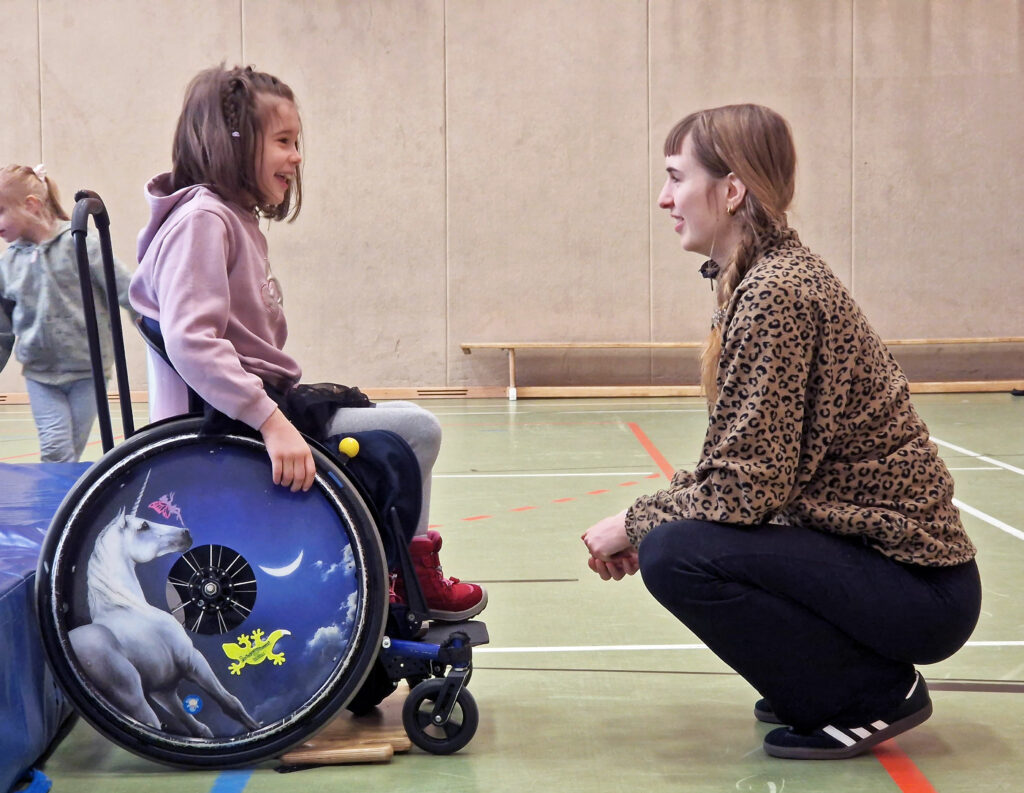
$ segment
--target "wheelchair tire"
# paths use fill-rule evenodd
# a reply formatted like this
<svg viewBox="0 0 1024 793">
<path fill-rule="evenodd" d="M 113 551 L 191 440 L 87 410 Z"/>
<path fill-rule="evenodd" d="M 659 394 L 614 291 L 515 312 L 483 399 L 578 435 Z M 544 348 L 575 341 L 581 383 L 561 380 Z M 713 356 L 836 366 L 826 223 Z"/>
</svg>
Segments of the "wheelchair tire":
<svg viewBox="0 0 1024 793">
<path fill-rule="evenodd" d="M 445 678 L 430 678 L 415 686 L 403 704 L 403 724 L 411 741 L 424 750 L 433 754 L 451 754 L 466 746 L 475 735 L 479 722 L 479 711 L 472 694 L 463 687 L 459 692 L 450 717 L 444 724 L 435 724 L 432 719 L 432 711 L 446 683 Z"/>
<path fill-rule="evenodd" d="M 320 728 L 357 693 L 374 665 L 384 630 L 388 604 L 387 574 L 374 514 L 342 467 L 314 445 L 315 485 L 304 494 L 273 485 L 265 448 L 257 436 L 200 436 L 200 419 L 188 418 L 159 423 L 132 436 L 93 465 L 72 488 L 57 511 L 44 542 L 37 571 L 37 609 L 44 646 L 56 678 L 82 716 L 111 740 L 140 756 L 182 767 L 235 767 L 279 755 Z"/>
</svg>

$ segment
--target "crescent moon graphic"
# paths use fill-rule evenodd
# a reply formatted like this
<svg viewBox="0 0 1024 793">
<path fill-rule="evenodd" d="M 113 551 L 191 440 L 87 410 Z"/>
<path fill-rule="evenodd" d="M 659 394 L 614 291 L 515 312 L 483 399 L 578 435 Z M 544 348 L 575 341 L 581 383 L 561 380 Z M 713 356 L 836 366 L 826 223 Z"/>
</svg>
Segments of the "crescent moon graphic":
<svg viewBox="0 0 1024 793">
<path fill-rule="evenodd" d="M 270 568 L 260 565 L 259 569 L 271 576 L 278 577 L 282 577 L 287 576 L 294 572 L 300 565 L 304 554 L 304 550 L 300 550 L 300 552 L 296 559 L 286 566 L 275 568 Z"/>
</svg>

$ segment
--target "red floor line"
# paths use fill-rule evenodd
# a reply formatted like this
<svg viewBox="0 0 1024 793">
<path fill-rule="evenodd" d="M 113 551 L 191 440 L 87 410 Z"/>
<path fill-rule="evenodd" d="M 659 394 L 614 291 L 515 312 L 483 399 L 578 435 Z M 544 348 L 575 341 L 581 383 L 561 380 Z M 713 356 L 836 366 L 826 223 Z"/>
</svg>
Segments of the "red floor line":
<svg viewBox="0 0 1024 793">
<path fill-rule="evenodd" d="M 904 753 L 892 739 L 881 744 L 872 751 L 898 787 L 904 793 L 936 793 L 935 789 L 909 756 Z"/>
<path fill-rule="evenodd" d="M 670 481 L 676 471 L 654 445 L 636 423 L 630 422 L 628 426 L 662 472 Z"/>
<path fill-rule="evenodd" d="M 659 466 L 668 466 L 668 464 L 652 444 L 648 448 L 646 444 L 650 443 L 636 425 L 630 425 L 641 439 L 642 444 L 646 441 L 645 446 L 657 463 L 660 459 Z M 491 518 L 491 515 L 479 515 L 461 518 L 462 521 L 473 521 Z M 537 509 L 536 505 L 528 505 L 510 509 L 511 512 L 519 512 Z M 578 497 L 565 497 L 554 500 L 550 503 L 562 503 L 575 501 Z M 591 491 L 587 491 L 587 495 L 596 495 L 608 493 L 609 489 L 599 489 Z M 619 486 L 634 486 L 640 483 L 634 481 L 620 483 Z M 656 473 L 644 477 L 647 479 L 660 478 L 661 474 Z M 442 524 L 432 524 L 428 528 L 441 528 Z M 667 475 L 671 478 L 671 474 Z"/>
</svg>

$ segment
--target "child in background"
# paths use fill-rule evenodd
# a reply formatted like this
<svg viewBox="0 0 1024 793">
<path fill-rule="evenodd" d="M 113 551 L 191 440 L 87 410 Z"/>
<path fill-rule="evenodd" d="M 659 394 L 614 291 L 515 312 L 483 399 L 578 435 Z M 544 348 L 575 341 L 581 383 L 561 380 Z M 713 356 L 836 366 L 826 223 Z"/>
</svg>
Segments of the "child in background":
<svg viewBox="0 0 1024 793">
<path fill-rule="evenodd" d="M 39 437 L 42 462 L 77 462 L 85 449 L 97 409 L 74 245 L 66 212 L 62 209 L 57 189 L 41 165 L 34 167 L 10 165 L 0 169 L 0 237 L 10 244 L 0 257 L 0 371 L 5 367 L 17 340 L 16 357 L 22 364 L 31 406 Z M 99 327 L 110 322 L 98 241 L 90 236 L 87 240 L 92 270 Z M 115 260 L 120 305 L 130 310 L 127 294 L 130 273 Z M 100 333 L 105 370 L 109 371 L 111 356 L 109 334 Z"/>
<path fill-rule="evenodd" d="M 172 369 L 156 356 L 150 355 L 151 418 L 155 420 L 187 412 L 186 382 L 210 407 L 259 431 L 266 445 L 275 484 L 308 491 L 316 470 L 308 444 L 265 389 L 286 393 L 300 382 L 300 366 L 282 350 L 288 333 L 280 285 L 271 272 L 266 239 L 259 229 L 259 219 L 294 219 L 301 207 L 300 138 L 301 124 L 291 89 L 273 76 L 251 69 L 215 67 L 201 72 L 188 87 L 173 143 L 171 172 L 154 177 L 146 187 L 152 218 L 139 237 L 139 267 L 131 283 L 131 302 L 142 315 L 159 323 Z M 438 559 L 441 537 L 427 528 L 431 473 L 440 445 L 440 426 L 433 414 L 409 402 L 391 402 L 372 407 L 350 407 L 341 401 L 328 423 L 326 435 L 383 428 L 398 433 L 411 445 L 421 468 L 424 498 L 419 524 L 409 548 L 433 619 L 462 620 L 481 612 L 488 600 L 484 588 L 443 576 Z"/>
</svg>

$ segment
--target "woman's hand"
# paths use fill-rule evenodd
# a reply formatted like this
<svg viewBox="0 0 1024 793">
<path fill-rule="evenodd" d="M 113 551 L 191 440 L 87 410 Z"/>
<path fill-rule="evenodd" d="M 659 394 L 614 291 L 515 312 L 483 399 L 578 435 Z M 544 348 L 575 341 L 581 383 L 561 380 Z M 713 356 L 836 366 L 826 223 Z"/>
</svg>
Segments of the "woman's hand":
<svg viewBox="0 0 1024 793">
<path fill-rule="evenodd" d="M 625 511 L 604 519 L 590 527 L 581 537 L 591 555 L 588 561 L 590 568 L 605 580 L 612 579 L 619 580 L 625 576 L 634 574 L 639 568 L 637 553 L 631 546 L 625 531 Z"/>
<path fill-rule="evenodd" d="M 627 575 L 633 575 L 639 568 L 638 556 L 635 550 L 631 550 L 620 553 L 605 562 L 592 556 L 588 561 L 588 566 L 604 580 L 620 580 Z"/>
<path fill-rule="evenodd" d="M 273 482 L 290 488 L 293 493 L 299 490 L 308 491 L 313 484 L 315 473 L 315 465 L 310 448 L 299 432 L 278 408 L 273 412 L 260 428 L 272 465 Z"/>
</svg>

